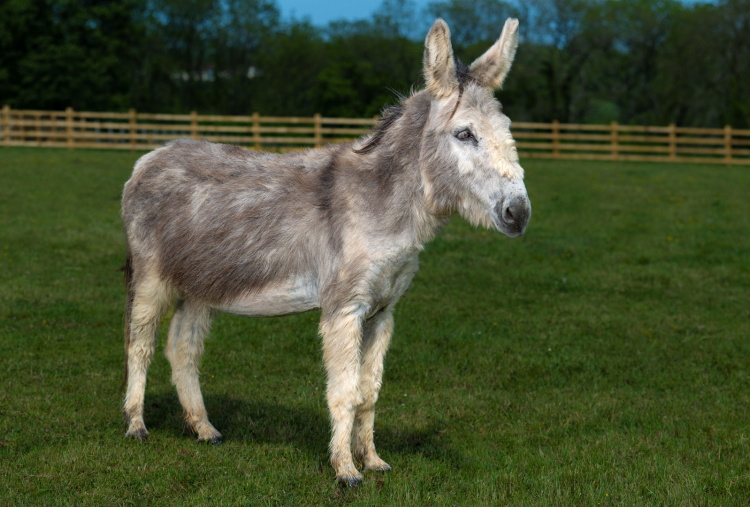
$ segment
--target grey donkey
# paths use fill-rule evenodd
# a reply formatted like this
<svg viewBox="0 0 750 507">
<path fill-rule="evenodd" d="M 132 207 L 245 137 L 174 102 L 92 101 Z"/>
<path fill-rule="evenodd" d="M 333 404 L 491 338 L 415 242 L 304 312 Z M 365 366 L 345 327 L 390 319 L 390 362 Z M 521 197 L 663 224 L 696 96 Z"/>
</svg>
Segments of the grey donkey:
<svg viewBox="0 0 750 507">
<path fill-rule="evenodd" d="M 199 384 L 198 365 L 212 317 L 219 311 L 255 317 L 285 315 L 321 308 L 320 331 L 327 378 L 327 400 L 332 427 L 330 457 L 339 482 L 356 486 L 362 479 L 353 457 L 367 470 L 388 471 L 391 467 L 377 455 L 373 439 L 374 409 L 381 386 L 384 358 L 394 329 L 393 307 L 408 288 L 418 268 L 418 253 L 456 211 L 473 224 L 494 228 L 513 238 L 525 233 L 531 210 L 508 117 L 504 115 L 492 92 L 501 86 L 513 62 L 518 42 L 518 20 L 508 18 L 498 42 L 468 67 L 454 57 L 447 24 L 438 18 L 426 37 L 423 65 L 426 87 L 387 109 L 373 132 L 355 142 L 283 155 L 256 152 L 233 146 L 185 140 L 175 141 L 140 158 L 123 190 L 122 211 L 127 240 L 126 393 L 124 404 L 129 436 L 141 440 L 148 436 L 143 417 L 147 369 L 154 353 L 160 319 L 174 305 L 165 352 L 172 368 L 172 377 L 188 424 L 200 441 L 221 442 L 221 435 L 208 420 Z"/>
</svg>

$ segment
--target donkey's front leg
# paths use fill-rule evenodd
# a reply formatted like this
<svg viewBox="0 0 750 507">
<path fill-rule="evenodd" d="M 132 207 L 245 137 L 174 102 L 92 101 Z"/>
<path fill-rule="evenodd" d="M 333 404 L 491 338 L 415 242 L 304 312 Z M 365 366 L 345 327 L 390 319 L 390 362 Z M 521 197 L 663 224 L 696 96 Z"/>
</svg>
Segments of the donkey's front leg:
<svg viewBox="0 0 750 507">
<path fill-rule="evenodd" d="M 327 399 L 332 425 L 332 438 L 330 443 L 331 461 L 336 473 L 337 480 L 351 486 L 359 485 L 363 477 L 354 465 L 351 450 L 351 437 L 356 409 L 362 402 L 362 397 L 358 387 L 360 371 L 360 349 L 362 333 L 363 310 L 358 306 L 350 306 L 332 316 L 324 316 L 321 320 L 320 329 L 323 341 L 323 357 L 328 376 Z"/>
<path fill-rule="evenodd" d="M 390 466 L 378 456 L 375 448 L 373 435 L 374 427 L 374 409 L 382 382 L 383 366 L 384 357 L 389 345 L 393 331 L 393 318 L 390 312 L 384 312 L 367 321 L 364 328 L 364 334 L 362 346 L 362 361 L 359 386 L 364 402 L 358 407 L 355 418 L 354 439 L 354 453 L 357 459 L 362 462 L 366 470 L 370 470 L 386 472 L 391 470 Z"/>
</svg>

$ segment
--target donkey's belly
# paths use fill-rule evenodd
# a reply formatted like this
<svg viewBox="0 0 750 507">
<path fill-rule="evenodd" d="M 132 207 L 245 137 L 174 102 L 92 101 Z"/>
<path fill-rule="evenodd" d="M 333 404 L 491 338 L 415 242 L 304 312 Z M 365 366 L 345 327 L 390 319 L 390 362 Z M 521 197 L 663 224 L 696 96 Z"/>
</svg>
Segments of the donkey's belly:
<svg viewBox="0 0 750 507">
<path fill-rule="evenodd" d="M 311 310 L 319 307 L 319 294 L 316 279 L 303 277 L 295 277 L 282 282 L 269 284 L 261 290 L 246 294 L 233 301 L 215 306 L 219 310 L 234 314 L 254 317 L 287 315 Z"/>
</svg>

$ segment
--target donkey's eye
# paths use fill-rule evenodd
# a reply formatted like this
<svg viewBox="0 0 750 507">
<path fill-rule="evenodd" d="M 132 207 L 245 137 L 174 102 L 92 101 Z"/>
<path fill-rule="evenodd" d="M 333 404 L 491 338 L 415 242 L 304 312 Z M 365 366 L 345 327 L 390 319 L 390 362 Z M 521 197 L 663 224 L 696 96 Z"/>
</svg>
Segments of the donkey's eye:
<svg viewBox="0 0 750 507">
<path fill-rule="evenodd" d="M 455 134 L 456 138 L 463 141 L 473 140 L 475 139 L 472 133 L 469 129 L 464 129 Z"/>
</svg>

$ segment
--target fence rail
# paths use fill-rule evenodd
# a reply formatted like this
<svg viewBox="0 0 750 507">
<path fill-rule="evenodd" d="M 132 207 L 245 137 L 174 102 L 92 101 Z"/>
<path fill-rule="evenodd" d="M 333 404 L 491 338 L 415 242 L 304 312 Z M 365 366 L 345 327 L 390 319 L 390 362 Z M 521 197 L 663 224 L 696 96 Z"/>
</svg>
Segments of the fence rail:
<svg viewBox="0 0 750 507">
<path fill-rule="evenodd" d="M 75 111 L 71 108 L 61 111 L 15 110 L 5 105 L 0 120 L 0 146 L 21 146 L 147 150 L 161 146 L 166 141 L 179 138 L 205 139 L 216 142 L 244 145 L 251 148 L 275 151 L 287 151 L 333 143 L 350 141 L 368 133 L 375 122 L 376 118 L 329 118 L 318 115 L 311 117 L 264 117 L 255 113 L 248 116 L 231 116 L 188 114 L 157 114 L 141 113 L 131 110 L 127 113 L 89 112 Z M 642 126 L 620 125 L 616 122 L 606 125 L 564 124 L 555 121 L 551 123 L 515 122 L 512 129 L 521 157 L 529 158 L 615 160 L 750 164 L 750 130 L 740 130 L 727 126 L 721 129 L 668 126 Z"/>
</svg>

